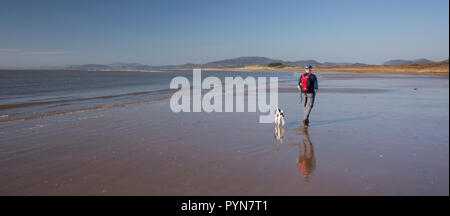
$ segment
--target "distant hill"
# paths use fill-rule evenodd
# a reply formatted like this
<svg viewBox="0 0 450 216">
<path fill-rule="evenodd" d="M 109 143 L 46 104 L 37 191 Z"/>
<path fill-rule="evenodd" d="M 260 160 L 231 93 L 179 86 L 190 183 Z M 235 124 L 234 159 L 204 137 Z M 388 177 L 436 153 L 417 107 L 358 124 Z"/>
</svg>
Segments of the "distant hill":
<svg viewBox="0 0 450 216">
<path fill-rule="evenodd" d="M 416 63 L 429 63 L 433 62 L 429 60 L 424 58 L 420 58 L 422 59 L 408 60 L 398 59 L 394 60 L 390 60 L 383 63 L 383 65 L 388 65 L 386 66 L 393 65 L 407 64 Z"/>
<path fill-rule="evenodd" d="M 197 66 L 209 68 L 226 68 L 224 67 L 231 68 L 242 67 L 255 65 L 266 66 L 272 63 L 281 63 L 288 66 L 300 67 L 304 66 L 308 63 L 314 67 L 325 66 L 349 66 L 355 63 L 335 63 L 329 62 L 321 63 L 317 61 L 313 60 L 286 61 L 275 59 L 268 58 L 264 57 L 240 57 L 236 58 L 211 62 L 204 64 L 197 65 Z M 356 64 L 364 65 L 360 63 L 356 63 Z"/>
<path fill-rule="evenodd" d="M 350 65 L 348 66 L 369 66 L 369 64 L 359 63 L 354 63 Z"/>
<path fill-rule="evenodd" d="M 222 68 L 229 67 L 227 68 L 242 67 L 254 65 L 267 65 L 271 63 L 280 62 L 284 62 L 281 60 L 277 60 L 264 57 L 240 57 L 238 58 L 228 59 L 217 61 L 215 61 L 200 65 L 203 67 Z"/>
<path fill-rule="evenodd" d="M 347 66 L 352 64 L 354 63 L 343 63 L 329 62 L 325 62 L 321 64 L 321 66 L 326 67 L 341 66 Z"/>
<path fill-rule="evenodd" d="M 413 62 L 414 63 L 432 63 L 433 61 L 423 58 L 419 59 L 412 60 Z"/>
<path fill-rule="evenodd" d="M 296 61 L 288 61 L 282 62 L 285 64 L 289 66 L 293 66 L 297 67 L 306 66 L 304 65 L 309 64 L 313 66 L 313 67 L 317 67 L 322 65 L 321 63 L 314 60 L 300 60 Z"/>
<path fill-rule="evenodd" d="M 138 63 L 112 63 L 114 64 L 110 64 L 107 66 L 114 67 L 126 68 L 131 67 L 147 67 L 147 65 L 145 65 Z"/>
<path fill-rule="evenodd" d="M 111 64 L 94 64 L 76 65 L 72 65 L 66 68 L 66 69 L 73 70 L 146 70 L 151 69 L 151 66 L 145 65 L 138 63 L 115 63 Z"/>
<path fill-rule="evenodd" d="M 366 66 L 369 64 L 359 63 L 347 63 L 343 62 L 345 63 L 333 62 L 325 62 L 320 65 L 322 67 L 328 67 L 345 66 Z"/>
<path fill-rule="evenodd" d="M 84 65 L 72 65 L 67 68 L 67 69 L 72 70 L 107 70 L 111 68 L 107 65 L 97 64 L 86 64 Z"/>
<path fill-rule="evenodd" d="M 258 65 L 262 66 L 266 66 L 272 63 L 282 63 L 283 65 L 297 67 L 302 67 L 308 64 L 312 65 L 314 67 L 322 67 L 343 66 L 359 65 L 358 66 L 366 65 L 368 64 L 356 63 L 341 63 L 329 62 L 321 63 L 317 61 L 313 60 L 286 61 L 268 58 L 264 57 L 238 57 L 240 58 L 229 59 L 218 61 L 216 61 L 204 64 L 196 65 L 199 66 L 209 68 L 219 68 L 223 67 L 232 68 L 249 66 Z"/>
</svg>

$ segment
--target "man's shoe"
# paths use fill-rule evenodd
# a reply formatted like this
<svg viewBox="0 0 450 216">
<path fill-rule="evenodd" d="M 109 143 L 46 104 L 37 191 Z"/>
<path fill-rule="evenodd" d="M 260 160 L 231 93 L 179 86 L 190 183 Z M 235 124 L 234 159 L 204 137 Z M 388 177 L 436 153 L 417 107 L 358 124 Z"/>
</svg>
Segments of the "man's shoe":
<svg viewBox="0 0 450 216">
<path fill-rule="evenodd" d="M 309 125 L 309 121 L 307 120 L 303 120 L 303 125 L 306 129 Z"/>
</svg>

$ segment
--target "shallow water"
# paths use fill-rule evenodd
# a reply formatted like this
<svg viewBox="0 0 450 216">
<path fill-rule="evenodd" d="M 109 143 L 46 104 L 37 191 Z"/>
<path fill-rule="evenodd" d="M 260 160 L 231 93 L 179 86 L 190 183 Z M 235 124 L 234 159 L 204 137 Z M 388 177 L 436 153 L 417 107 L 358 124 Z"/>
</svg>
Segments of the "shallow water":
<svg viewBox="0 0 450 216">
<path fill-rule="evenodd" d="M 163 99 L 170 97 L 176 91 L 169 88 L 170 81 L 177 76 L 187 77 L 192 83 L 192 71 L 148 72 L 92 71 L 69 71 L 61 70 L 43 71 L 0 70 L 0 122 L 20 121 L 51 116 L 57 116 L 79 112 L 111 108 L 131 104 L 136 104 Z M 231 71 L 203 71 L 203 77 L 210 76 L 218 77 L 223 81 L 225 76 L 241 76 L 245 78 L 250 75 L 263 77 L 276 76 L 280 81 L 293 80 L 293 73 L 256 72 L 251 74 Z"/>
<path fill-rule="evenodd" d="M 324 73 L 318 73 L 320 90 L 311 117 L 311 125 L 307 132 L 300 127 L 301 112 L 298 95 L 295 91 L 296 81 L 292 73 L 284 73 L 279 98 L 279 106 L 285 110 L 287 124 L 283 131 L 283 140 L 277 139 L 274 133 L 274 124 L 258 124 L 259 113 L 172 113 L 169 108 L 169 100 L 164 100 L 27 120 L 0 123 L 0 194 L 5 195 L 347 195 L 448 195 L 449 159 L 449 111 L 448 78 L 435 76 L 362 74 L 348 73 Z M 254 74 L 241 72 L 243 77 Z"/>
</svg>

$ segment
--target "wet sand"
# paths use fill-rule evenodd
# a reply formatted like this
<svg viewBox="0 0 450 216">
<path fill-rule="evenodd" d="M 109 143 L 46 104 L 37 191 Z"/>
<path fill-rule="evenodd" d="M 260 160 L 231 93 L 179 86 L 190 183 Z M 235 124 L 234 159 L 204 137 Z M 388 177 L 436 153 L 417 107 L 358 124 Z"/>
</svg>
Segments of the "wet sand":
<svg viewBox="0 0 450 216">
<path fill-rule="evenodd" d="M 166 100 L 107 109 L 0 124 L 0 195 L 449 195 L 449 112 L 448 77 L 403 75 L 393 76 L 340 73 L 318 73 L 321 88 L 311 115 L 311 126 L 306 132 L 300 126 L 301 111 L 298 94 L 295 90 L 296 81 L 284 82 L 280 86 L 279 105 L 286 113 L 287 126 L 277 132 L 284 135 L 282 140 L 276 138 L 274 124 L 257 124 L 259 113 L 172 113 Z"/>
</svg>

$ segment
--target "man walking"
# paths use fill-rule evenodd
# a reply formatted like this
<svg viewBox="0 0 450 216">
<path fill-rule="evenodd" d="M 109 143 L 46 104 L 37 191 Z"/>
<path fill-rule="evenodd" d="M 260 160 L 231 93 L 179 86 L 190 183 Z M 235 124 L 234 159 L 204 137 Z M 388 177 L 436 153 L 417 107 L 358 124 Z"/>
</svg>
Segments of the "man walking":
<svg viewBox="0 0 450 216">
<path fill-rule="evenodd" d="M 308 127 L 309 123 L 309 116 L 312 108 L 314 104 L 315 95 L 317 94 L 318 90 L 318 82 L 317 77 L 313 74 L 312 73 L 312 67 L 309 63 L 305 67 L 305 73 L 300 78 L 298 84 L 298 89 L 301 93 L 304 116 L 303 119 L 303 124 L 305 128 Z"/>
</svg>

